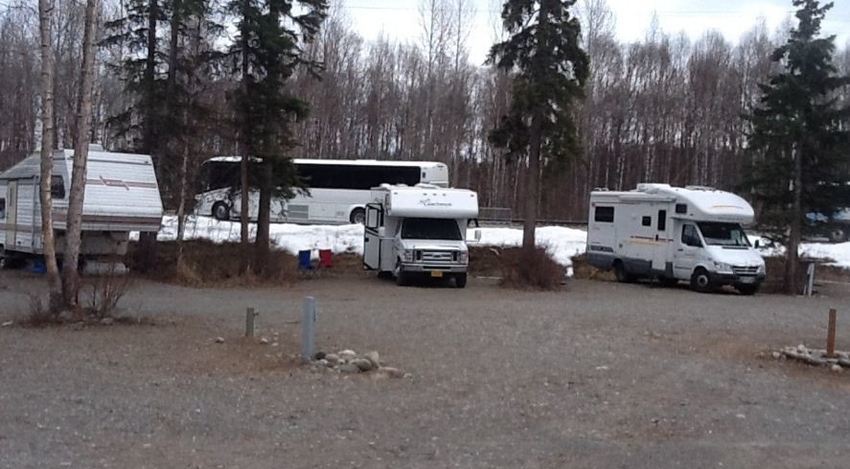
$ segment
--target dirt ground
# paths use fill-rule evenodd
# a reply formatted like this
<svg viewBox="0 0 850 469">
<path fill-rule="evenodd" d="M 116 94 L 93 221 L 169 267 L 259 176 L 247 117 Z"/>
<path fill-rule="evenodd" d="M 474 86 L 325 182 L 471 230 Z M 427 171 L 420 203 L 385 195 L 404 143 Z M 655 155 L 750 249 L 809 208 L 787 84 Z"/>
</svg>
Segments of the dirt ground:
<svg viewBox="0 0 850 469">
<path fill-rule="evenodd" d="M 836 283 L 822 285 L 819 297 L 808 299 L 769 295 L 697 294 L 684 289 L 582 280 L 570 282 L 565 290 L 546 294 L 499 289 L 492 280 L 472 279 L 467 289 L 402 287 L 362 274 L 307 280 L 281 289 L 194 289 L 139 280 L 123 303 L 127 315 L 153 320 L 153 324 L 46 328 L 0 327 L 0 468 L 80 467 L 85 468 L 434 468 L 438 467 L 581 468 L 847 467 L 850 456 L 850 370 L 838 374 L 770 358 L 769 351 L 788 345 L 820 346 L 824 341 L 828 307 L 840 308 L 838 345 L 850 349 L 850 286 Z M 410 378 L 378 379 L 373 375 L 344 375 L 297 366 L 300 306 L 304 296 L 315 295 L 319 304 L 318 341 L 321 350 L 378 350 L 383 360 L 412 374 Z M 43 290 L 43 280 L 17 271 L 0 271 L 0 322 L 22 319 L 29 305 L 27 293 Z M 258 335 L 279 339 L 277 348 L 241 338 L 246 306 L 260 310 Z"/>
</svg>

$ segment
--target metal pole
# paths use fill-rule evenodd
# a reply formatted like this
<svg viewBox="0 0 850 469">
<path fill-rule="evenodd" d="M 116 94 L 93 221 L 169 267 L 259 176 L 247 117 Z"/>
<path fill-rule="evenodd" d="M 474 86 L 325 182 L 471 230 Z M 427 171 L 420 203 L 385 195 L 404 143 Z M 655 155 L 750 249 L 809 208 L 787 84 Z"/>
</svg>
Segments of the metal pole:
<svg viewBox="0 0 850 469">
<path fill-rule="evenodd" d="M 836 311 L 834 308 L 829 310 L 829 317 L 828 330 L 827 343 L 826 350 L 827 358 L 835 358 L 835 346 L 836 324 Z"/>
<path fill-rule="evenodd" d="M 302 362 L 307 363 L 311 361 L 315 353 L 315 331 L 317 315 L 316 310 L 316 302 L 314 297 L 309 296 L 304 299 L 302 314 Z"/>
<path fill-rule="evenodd" d="M 253 337 L 255 329 L 255 317 L 259 314 L 255 312 L 254 308 L 247 308 L 246 313 L 246 318 L 245 337 Z"/>
<path fill-rule="evenodd" d="M 808 296 L 812 296 L 813 294 L 815 275 L 815 270 L 816 266 L 814 262 L 808 264 L 807 273 L 807 279 L 806 290 L 805 294 Z"/>
</svg>

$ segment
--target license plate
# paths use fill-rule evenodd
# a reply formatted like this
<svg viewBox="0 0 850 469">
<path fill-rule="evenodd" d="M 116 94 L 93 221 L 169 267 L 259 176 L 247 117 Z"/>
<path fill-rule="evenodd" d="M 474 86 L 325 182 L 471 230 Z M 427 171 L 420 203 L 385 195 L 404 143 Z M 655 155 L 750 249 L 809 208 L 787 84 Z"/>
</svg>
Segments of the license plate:
<svg viewBox="0 0 850 469">
<path fill-rule="evenodd" d="M 755 278 L 751 277 L 745 277 L 741 278 L 741 283 L 747 284 L 751 284 L 755 282 Z"/>
<path fill-rule="evenodd" d="M 443 272 L 441 271 L 432 271 L 431 273 L 431 277 L 438 278 L 442 278 L 443 276 Z"/>
</svg>

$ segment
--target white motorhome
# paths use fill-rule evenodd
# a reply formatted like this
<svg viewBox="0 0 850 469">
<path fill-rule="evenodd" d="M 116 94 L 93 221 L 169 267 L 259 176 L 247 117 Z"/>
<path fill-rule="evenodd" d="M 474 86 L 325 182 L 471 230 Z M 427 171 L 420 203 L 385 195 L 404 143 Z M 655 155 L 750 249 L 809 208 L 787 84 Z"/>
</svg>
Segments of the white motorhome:
<svg viewBox="0 0 850 469">
<path fill-rule="evenodd" d="M 614 270 L 619 281 L 627 282 L 640 278 L 657 278 L 663 282 L 673 284 L 686 279 L 695 290 L 708 291 L 723 285 L 731 285 L 744 294 L 755 294 L 765 277 L 765 263 L 759 253 L 752 247 L 742 226 L 753 222 L 754 212 L 750 204 L 736 194 L 702 187 L 677 188 L 666 184 L 639 184 L 636 190 L 624 192 L 598 190 L 591 193 L 587 248 L 588 261 L 597 268 Z"/>
<path fill-rule="evenodd" d="M 468 222 L 478 216 L 478 200 L 476 192 L 463 189 L 442 188 L 435 185 L 421 184 L 414 186 L 385 184 L 372 190 L 372 203 L 367 204 L 364 240 L 364 265 L 367 269 L 378 271 L 380 277 L 394 276 L 399 285 L 407 285 L 414 277 L 451 278 L 459 289 L 467 284 L 467 271 L 469 258 L 466 237 Z"/>
<path fill-rule="evenodd" d="M 146 155 L 104 152 L 99 146 L 92 145 L 88 158 L 86 184 L 82 220 L 81 255 L 85 259 L 126 254 L 130 231 L 159 232 L 163 210 L 158 184 L 150 156 Z M 40 170 L 40 155 L 35 153 L 0 174 L 0 257 L 11 258 L 42 254 L 41 207 L 39 196 Z M 73 150 L 57 150 L 53 156 L 52 196 L 53 202 L 53 221 L 56 232 L 57 250 L 61 256 L 64 245 L 69 193 L 73 162 Z"/>
</svg>

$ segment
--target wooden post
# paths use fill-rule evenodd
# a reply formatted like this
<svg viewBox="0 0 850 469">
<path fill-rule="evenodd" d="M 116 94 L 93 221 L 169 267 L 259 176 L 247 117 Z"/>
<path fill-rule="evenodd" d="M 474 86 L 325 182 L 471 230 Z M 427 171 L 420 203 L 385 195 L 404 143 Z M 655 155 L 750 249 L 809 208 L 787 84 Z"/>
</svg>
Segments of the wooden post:
<svg viewBox="0 0 850 469">
<path fill-rule="evenodd" d="M 829 310 L 829 317 L 828 330 L 827 343 L 826 350 L 827 358 L 835 358 L 835 346 L 836 324 L 836 310 L 833 308 Z"/>
<path fill-rule="evenodd" d="M 259 314 L 255 312 L 254 308 L 247 308 L 246 313 L 246 322 L 245 337 L 253 337 L 255 329 L 255 317 Z"/>
<path fill-rule="evenodd" d="M 315 351 L 315 332 L 317 315 L 316 312 L 316 302 L 314 297 L 305 297 L 303 305 L 301 326 L 302 324 L 302 363 L 309 363 L 313 358 Z"/>
</svg>

